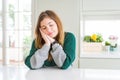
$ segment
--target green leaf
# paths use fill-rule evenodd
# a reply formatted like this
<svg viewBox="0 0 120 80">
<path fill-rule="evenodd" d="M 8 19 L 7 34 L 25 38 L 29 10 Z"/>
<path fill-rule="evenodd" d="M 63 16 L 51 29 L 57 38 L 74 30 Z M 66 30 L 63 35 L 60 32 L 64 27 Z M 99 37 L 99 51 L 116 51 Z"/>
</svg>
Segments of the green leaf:
<svg viewBox="0 0 120 80">
<path fill-rule="evenodd" d="M 84 37 L 84 41 L 86 42 L 90 42 L 91 40 L 91 36 L 88 35 Z"/>
</svg>

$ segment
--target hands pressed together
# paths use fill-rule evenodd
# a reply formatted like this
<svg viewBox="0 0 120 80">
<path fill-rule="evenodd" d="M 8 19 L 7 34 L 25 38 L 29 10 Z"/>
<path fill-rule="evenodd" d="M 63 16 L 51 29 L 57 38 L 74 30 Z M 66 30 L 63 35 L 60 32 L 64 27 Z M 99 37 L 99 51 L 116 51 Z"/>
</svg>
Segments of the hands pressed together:
<svg viewBox="0 0 120 80">
<path fill-rule="evenodd" d="M 55 39 L 46 34 L 40 29 L 39 29 L 41 33 L 42 37 L 47 45 L 51 45 L 55 40 Z"/>
</svg>

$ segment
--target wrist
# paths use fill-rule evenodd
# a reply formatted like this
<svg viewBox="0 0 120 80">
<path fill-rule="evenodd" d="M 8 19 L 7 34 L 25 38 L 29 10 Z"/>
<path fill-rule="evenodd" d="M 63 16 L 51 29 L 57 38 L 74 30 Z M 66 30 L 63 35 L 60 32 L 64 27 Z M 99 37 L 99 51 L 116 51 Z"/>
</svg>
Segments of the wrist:
<svg viewBox="0 0 120 80">
<path fill-rule="evenodd" d="M 50 46 L 50 43 L 46 43 L 46 45 Z"/>
<path fill-rule="evenodd" d="M 56 40 L 50 44 L 52 44 L 52 46 L 57 43 L 58 43 Z"/>
</svg>

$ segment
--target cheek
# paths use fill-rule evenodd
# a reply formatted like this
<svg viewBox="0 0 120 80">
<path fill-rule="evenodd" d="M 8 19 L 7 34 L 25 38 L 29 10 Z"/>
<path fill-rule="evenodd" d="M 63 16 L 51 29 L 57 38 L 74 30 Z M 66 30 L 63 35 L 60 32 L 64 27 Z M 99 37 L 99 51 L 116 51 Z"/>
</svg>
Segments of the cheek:
<svg viewBox="0 0 120 80">
<path fill-rule="evenodd" d="M 47 34 L 47 31 L 46 30 L 42 30 L 43 33 Z"/>
<path fill-rule="evenodd" d="M 58 33 L 58 28 L 56 28 L 56 32 Z"/>
<path fill-rule="evenodd" d="M 58 28 L 55 29 L 56 33 L 57 35 L 58 33 Z"/>
<path fill-rule="evenodd" d="M 58 31 L 58 27 L 56 27 L 57 32 Z"/>
</svg>

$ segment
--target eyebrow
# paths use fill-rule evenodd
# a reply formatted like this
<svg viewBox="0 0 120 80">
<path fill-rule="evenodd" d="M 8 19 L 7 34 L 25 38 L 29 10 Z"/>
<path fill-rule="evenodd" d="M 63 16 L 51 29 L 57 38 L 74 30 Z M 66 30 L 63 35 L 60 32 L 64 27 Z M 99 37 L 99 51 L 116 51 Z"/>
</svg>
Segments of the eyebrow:
<svg viewBox="0 0 120 80">
<path fill-rule="evenodd" d="M 48 25 L 53 22 L 51 22 L 52 21 L 48 22 L 47 26 Z M 45 25 L 44 25 L 40 27 L 45 27 Z"/>
<path fill-rule="evenodd" d="M 52 23 L 53 22 L 49 22 L 48 24 Z"/>
</svg>

